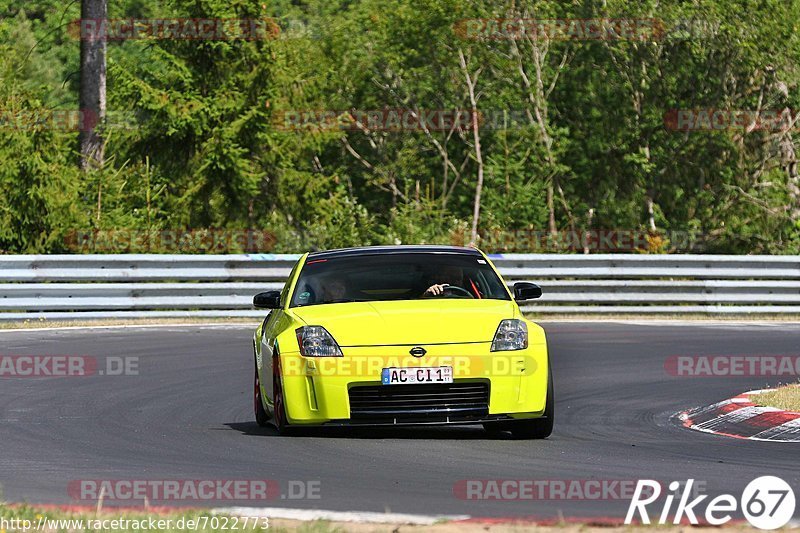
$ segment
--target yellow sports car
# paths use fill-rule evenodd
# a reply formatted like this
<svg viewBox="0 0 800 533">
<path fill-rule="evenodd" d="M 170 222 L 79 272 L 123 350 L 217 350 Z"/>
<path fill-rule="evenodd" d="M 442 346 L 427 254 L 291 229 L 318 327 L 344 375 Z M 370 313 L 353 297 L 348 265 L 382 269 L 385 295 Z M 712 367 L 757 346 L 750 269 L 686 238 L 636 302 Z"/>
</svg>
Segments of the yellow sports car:
<svg viewBox="0 0 800 533">
<path fill-rule="evenodd" d="M 552 433 L 554 410 L 553 384 L 544 330 L 523 316 L 516 302 L 540 297 L 542 289 L 531 283 L 516 283 L 511 292 L 487 256 L 474 248 L 435 246 L 388 246 L 344 249 L 304 254 L 294 267 L 282 291 L 263 292 L 253 297 L 255 307 L 271 310 L 254 334 L 254 405 L 256 421 L 262 426 L 272 421 L 282 434 L 301 426 L 362 425 L 481 424 L 489 431 L 510 430 L 515 437 L 545 438 Z"/>
</svg>

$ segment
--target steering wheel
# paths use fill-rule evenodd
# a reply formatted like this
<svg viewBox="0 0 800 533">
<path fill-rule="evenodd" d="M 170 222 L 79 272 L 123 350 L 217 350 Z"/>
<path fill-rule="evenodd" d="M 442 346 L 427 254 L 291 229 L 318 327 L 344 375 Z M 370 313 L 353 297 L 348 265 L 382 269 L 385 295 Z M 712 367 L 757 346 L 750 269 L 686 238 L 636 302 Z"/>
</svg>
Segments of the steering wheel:
<svg viewBox="0 0 800 533">
<path fill-rule="evenodd" d="M 459 286 L 453 285 L 446 285 L 443 289 L 443 294 L 449 291 L 456 293 L 460 293 L 465 295 L 470 298 L 474 299 L 474 295 L 467 290 Z"/>
</svg>

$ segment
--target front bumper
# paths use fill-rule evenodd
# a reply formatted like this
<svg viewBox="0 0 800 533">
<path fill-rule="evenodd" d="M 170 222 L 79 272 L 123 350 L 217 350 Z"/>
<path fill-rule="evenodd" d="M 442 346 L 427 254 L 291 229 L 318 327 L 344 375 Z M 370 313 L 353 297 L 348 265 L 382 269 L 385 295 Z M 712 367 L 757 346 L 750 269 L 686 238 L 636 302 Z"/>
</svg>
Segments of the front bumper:
<svg viewBox="0 0 800 533">
<path fill-rule="evenodd" d="M 430 425 L 434 426 L 449 425 L 473 425 L 487 423 L 509 422 L 516 419 L 509 415 L 488 415 L 481 417 L 468 417 L 444 415 L 434 417 L 414 419 L 410 418 L 389 419 L 385 418 L 370 420 L 355 419 L 333 420 L 320 424 L 321 426 L 330 427 L 355 427 L 359 426 L 380 427 L 415 426 L 423 426 Z"/>
<path fill-rule="evenodd" d="M 524 350 L 503 352 L 490 352 L 491 342 L 451 345 L 427 345 L 425 356 L 418 358 L 408 355 L 412 346 L 360 347 L 342 347 L 344 357 L 328 358 L 310 358 L 301 356 L 298 352 L 281 353 L 281 365 L 286 412 L 289 423 L 296 425 L 371 425 L 463 424 L 539 417 L 544 412 L 548 378 L 548 357 L 546 344 L 533 345 Z M 439 385 L 430 384 L 410 385 L 380 385 L 382 368 L 399 367 L 433 367 L 450 365 L 453 369 L 455 391 L 442 391 Z M 375 399 L 376 409 L 370 409 L 368 398 L 361 394 L 368 390 Z M 485 398 L 481 400 L 477 393 L 477 386 L 485 387 Z M 403 398 L 408 401 L 387 400 L 386 395 Z M 469 395 L 469 401 L 462 400 Z"/>
</svg>

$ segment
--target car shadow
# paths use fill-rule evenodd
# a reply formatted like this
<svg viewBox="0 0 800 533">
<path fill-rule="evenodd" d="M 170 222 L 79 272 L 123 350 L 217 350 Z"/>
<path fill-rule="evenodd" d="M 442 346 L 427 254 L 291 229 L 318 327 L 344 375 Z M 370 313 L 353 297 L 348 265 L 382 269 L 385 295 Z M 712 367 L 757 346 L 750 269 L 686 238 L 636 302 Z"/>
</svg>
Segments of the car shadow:
<svg viewBox="0 0 800 533">
<path fill-rule="evenodd" d="M 293 428 L 292 436 L 281 436 L 273 425 L 262 427 L 254 422 L 231 422 L 224 425 L 247 436 L 290 438 L 304 437 L 317 438 L 362 439 L 409 439 L 418 440 L 422 439 L 439 440 L 515 440 L 509 432 L 487 432 L 480 426 L 423 426 L 381 427 L 331 427 Z"/>
</svg>

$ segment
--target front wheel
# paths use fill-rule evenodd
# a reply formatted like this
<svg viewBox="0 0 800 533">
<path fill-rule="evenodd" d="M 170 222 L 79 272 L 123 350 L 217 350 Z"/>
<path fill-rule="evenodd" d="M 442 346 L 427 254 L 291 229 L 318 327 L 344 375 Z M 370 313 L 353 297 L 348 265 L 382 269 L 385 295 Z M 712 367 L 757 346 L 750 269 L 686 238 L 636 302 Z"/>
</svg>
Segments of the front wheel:
<svg viewBox="0 0 800 533">
<path fill-rule="evenodd" d="M 548 389 L 546 399 L 546 406 L 542 417 L 533 419 L 518 420 L 511 422 L 510 429 L 514 437 L 528 439 L 544 439 L 550 436 L 552 432 L 554 423 L 554 392 L 552 372 L 549 372 L 548 379 Z"/>
<path fill-rule="evenodd" d="M 285 408 L 285 399 L 282 386 L 280 362 L 280 358 L 276 355 L 274 359 L 273 370 L 274 373 L 273 378 L 274 406 L 273 410 L 274 416 L 274 424 L 280 435 L 288 435 L 292 432 L 287 420 Z"/>
</svg>

